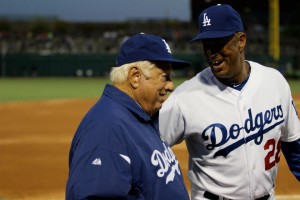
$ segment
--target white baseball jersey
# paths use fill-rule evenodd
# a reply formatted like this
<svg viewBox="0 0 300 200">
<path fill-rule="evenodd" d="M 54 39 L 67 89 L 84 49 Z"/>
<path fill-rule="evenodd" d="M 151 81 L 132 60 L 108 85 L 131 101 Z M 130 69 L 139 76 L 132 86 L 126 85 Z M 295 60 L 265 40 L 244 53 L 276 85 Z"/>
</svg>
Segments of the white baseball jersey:
<svg viewBox="0 0 300 200">
<path fill-rule="evenodd" d="M 289 85 L 284 78 L 277 70 L 263 66 L 257 63 L 249 61 L 251 68 L 251 73 L 248 81 L 241 91 L 226 86 L 216 79 L 209 67 L 205 69 L 190 80 L 186 81 L 173 92 L 164 104 L 160 112 L 159 125 L 162 136 L 171 146 L 185 139 L 189 153 L 189 169 L 188 174 L 191 184 L 192 199 L 202 199 L 205 191 L 218 195 L 224 198 L 250 200 L 262 197 L 268 194 L 274 200 L 274 183 L 277 173 L 278 163 L 280 159 L 280 141 L 291 142 L 300 138 L 300 124 L 293 102 Z"/>
</svg>

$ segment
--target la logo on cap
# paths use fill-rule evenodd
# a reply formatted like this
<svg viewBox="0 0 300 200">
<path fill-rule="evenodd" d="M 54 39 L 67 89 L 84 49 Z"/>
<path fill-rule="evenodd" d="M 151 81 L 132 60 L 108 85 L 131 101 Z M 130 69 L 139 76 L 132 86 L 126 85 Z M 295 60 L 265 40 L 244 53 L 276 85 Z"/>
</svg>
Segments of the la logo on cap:
<svg viewBox="0 0 300 200">
<path fill-rule="evenodd" d="M 211 24 L 210 25 L 211 19 L 208 18 L 207 13 L 204 13 L 203 22 L 203 26 L 210 26 Z"/>
<path fill-rule="evenodd" d="M 163 39 L 162 40 L 164 43 L 168 52 L 168 53 L 172 54 L 171 50 L 167 42 Z"/>
</svg>

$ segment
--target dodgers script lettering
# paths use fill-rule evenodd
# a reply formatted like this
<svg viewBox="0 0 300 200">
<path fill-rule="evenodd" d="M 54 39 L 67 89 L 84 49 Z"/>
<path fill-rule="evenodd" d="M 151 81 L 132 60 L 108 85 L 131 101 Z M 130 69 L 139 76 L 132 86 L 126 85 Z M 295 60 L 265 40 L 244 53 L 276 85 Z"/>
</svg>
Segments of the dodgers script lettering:
<svg viewBox="0 0 300 200">
<path fill-rule="evenodd" d="M 159 150 L 154 150 L 151 157 L 151 162 L 154 166 L 158 166 L 157 176 L 159 177 L 163 177 L 167 174 L 166 180 L 166 184 L 170 183 L 169 182 L 174 180 L 176 174 L 175 173 L 176 171 L 179 176 L 181 174 L 179 168 L 178 161 L 175 156 L 170 147 L 166 147 L 166 146 L 163 142 L 164 149 L 166 149 L 162 152 L 158 151 Z"/>
<path fill-rule="evenodd" d="M 205 141 L 210 139 L 211 143 L 206 146 L 206 149 L 212 150 L 216 147 L 220 147 L 226 144 L 230 140 L 236 140 L 240 136 L 242 129 L 249 135 L 245 138 L 239 139 L 234 143 L 218 151 L 214 156 L 214 157 L 218 156 L 222 156 L 226 157 L 230 152 L 236 149 L 242 145 L 250 141 L 254 140 L 255 144 L 259 145 L 263 139 L 263 135 L 273 129 L 277 126 L 284 122 L 282 109 L 281 104 L 263 112 L 257 113 L 254 117 L 251 109 L 248 109 L 248 116 L 244 122 L 245 123 L 241 126 L 238 124 L 232 124 L 227 130 L 226 126 L 220 123 L 215 123 L 208 126 L 202 133 L 202 137 Z M 217 137 L 217 134 L 220 134 L 219 137 Z M 222 138 L 218 140 L 217 138 Z"/>
</svg>

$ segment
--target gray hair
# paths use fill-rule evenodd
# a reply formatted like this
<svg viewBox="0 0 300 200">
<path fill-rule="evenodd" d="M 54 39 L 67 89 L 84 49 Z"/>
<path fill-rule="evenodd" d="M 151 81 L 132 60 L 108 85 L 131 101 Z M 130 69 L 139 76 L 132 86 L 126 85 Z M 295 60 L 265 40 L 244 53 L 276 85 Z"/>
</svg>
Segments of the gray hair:
<svg viewBox="0 0 300 200">
<path fill-rule="evenodd" d="M 128 73 L 129 71 L 132 67 L 136 67 L 140 69 L 145 77 L 149 77 L 150 75 L 150 70 L 154 68 L 156 65 L 153 63 L 149 61 L 139 61 L 137 62 L 130 63 L 117 67 L 112 67 L 110 74 L 110 80 L 112 83 L 113 84 L 117 84 L 122 83 L 126 81 L 128 77 Z"/>
</svg>

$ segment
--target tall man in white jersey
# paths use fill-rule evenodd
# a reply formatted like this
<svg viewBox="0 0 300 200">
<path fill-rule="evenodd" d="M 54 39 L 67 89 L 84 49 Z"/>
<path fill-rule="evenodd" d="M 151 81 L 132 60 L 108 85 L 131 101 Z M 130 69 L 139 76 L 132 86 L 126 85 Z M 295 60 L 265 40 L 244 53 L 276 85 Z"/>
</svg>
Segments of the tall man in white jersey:
<svg viewBox="0 0 300 200">
<path fill-rule="evenodd" d="M 176 89 L 165 102 L 160 112 L 160 131 L 164 139 L 171 145 L 186 141 L 189 154 L 189 168 L 188 175 L 191 182 L 191 194 L 193 200 L 208 199 L 264 200 L 275 199 L 274 189 L 281 148 L 293 174 L 300 182 L 300 123 L 288 83 L 277 70 L 252 61 L 245 60 L 244 51 L 247 39 L 240 16 L 230 5 L 218 5 L 207 8 L 199 15 L 199 34 L 191 41 L 202 41 L 203 51 L 209 66 L 191 79 L 185 82 Z"/>
</svg>

